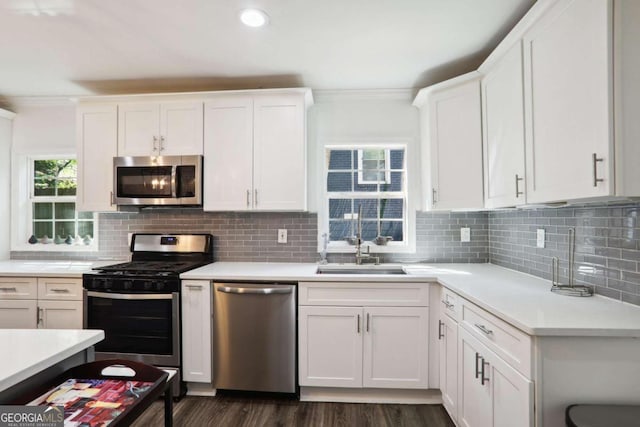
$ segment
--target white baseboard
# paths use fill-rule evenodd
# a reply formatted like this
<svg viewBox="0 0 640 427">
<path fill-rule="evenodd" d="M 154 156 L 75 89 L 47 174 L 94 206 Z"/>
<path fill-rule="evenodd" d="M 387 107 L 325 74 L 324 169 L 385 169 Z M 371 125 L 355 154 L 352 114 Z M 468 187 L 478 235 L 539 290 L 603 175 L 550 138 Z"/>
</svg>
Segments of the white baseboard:
<svg viewBox="0 0 640 427">
<path fill-rule="evenodd" d="M 201 396 L 212 397 L 216 395 L 216 390 L 211 384 L 205 383 L 199 383 L 187 382 L 187 396 Z"/>
<path fill-rule="evenodd" d="M 337 388 L 313 387 L 300 387 L 300 401 L 317 402 L 370 403 L 409 404 L 442 404 L 441 390 L 435 389 L 424 390 L 370 389 Z"/>
</svg>

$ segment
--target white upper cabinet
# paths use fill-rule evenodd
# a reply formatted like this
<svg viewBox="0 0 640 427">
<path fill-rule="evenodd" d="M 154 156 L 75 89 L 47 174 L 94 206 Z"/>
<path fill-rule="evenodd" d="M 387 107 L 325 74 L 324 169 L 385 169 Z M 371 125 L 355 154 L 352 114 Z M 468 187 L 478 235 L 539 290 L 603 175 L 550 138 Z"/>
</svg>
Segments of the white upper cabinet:
<svg viewBox="0 0 640 427">
<path fill-rule="evenodd" d="M 191 101 L 145 102 L 125 103 L 119 104 L 118 125 L 118 156 L 158 156 L 181 155 L 198 155 L 203 153 L 203 104 L 201 100 Z"/>
<path fill-rule="evenodd" d="M 215 95 L 205 102 L 204 183 L 204 211 L 306 211 L 306 108 L 310 102 L 310 91 L 306 89 L 288 92 L 272 93 L 249 92 Z"/>
<path fill-rule="evenodd" d="M 483 145 L 485 204 L 486 208 L 499 208 L 525 204 L 525 147 L 522 48 L 521 42 L 517 42 L 487 73 L 483 78 L 481 84 L 482 89 Z"/>
<path fill-rule="evenodd" d="M 524 36 L 524 64 L 527 150 L 527 200 L 531 203 L 560 201 L 610 195 L 614 194 L 613 169 L 614 164 L 612 137 L 611 59 L 609 2 L 600 0 L 571 0 L 557 2 Z"/>
<path fill-rule="evenodd" d="M 640 18 L 640 2 L 629 0 L 608 1 L 600 0 L 564 0 L 553 2 L 523 35 L 525 114 L 526 133 L 527 203 L 536 203 L 614 197 L 640 197 L 640 169 L 637 165 L 640 154 L 640 148 L 637 142 L 640 132 L 637 116 L 640 111 L 640 87 L 637 83 L 637 77 L 640 72 L 640 51 L 637 47 L 640 37 L 637 23 Z"/>
<path fill-rule="evenodd" d="M 421 90 L 413 104 L 421 109 L 423 149 L 423 168 L 430 168 L 423 178 L 423 187 L 426 191 L 425 197 L 427 209 L 436 210 L 467 209 L 480 209 L 484 207 L 483 192 L 481 106 L 479 74 L 475 72 Z"/>
<path fill-rule="evenodd" d="M 113 157 L 117 156 L 117 131 L 118 107 L 114 104 L 88 104 L 80 103 L 77 108 L 76 119 L 76 136 L 78 171 L 78 185 L 76 199 L 76 210 L 81 211 L 115 211 L 116 207 L 113 203 Z"/>
</svg>

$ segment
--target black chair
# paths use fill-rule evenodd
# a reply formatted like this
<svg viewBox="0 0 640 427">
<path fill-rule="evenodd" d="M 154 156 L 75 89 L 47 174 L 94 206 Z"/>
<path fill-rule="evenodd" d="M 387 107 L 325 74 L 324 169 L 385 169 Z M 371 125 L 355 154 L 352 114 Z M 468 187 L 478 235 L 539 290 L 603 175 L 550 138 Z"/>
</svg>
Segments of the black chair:
<svg viewBox="0 0 640 427">
<path fill-rule="evenodd" d="M 635 405 L 581 404 L 568 406 L 565 412 L 566 427 L 640 427 L 640 405 Z"/>
</svg>

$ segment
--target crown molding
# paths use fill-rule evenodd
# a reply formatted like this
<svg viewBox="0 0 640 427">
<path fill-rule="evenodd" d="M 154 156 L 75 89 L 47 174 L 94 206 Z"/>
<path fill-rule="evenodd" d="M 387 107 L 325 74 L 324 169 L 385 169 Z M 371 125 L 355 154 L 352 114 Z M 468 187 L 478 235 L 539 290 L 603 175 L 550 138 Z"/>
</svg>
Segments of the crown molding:
<svg viewBox="0 0 640 427">
<path fill-rule="evenodd" d="M 75 106 L 78 98 L 66 96 L 42 96 L 36 97 L 26 96 L 24 97 L 7 97 L 7 99 L 12 106 L 16 109 L 23 107 L 43 107 L 66 106 Z"/>
<path fill-rule="evenodd" d="M 416 89 L 351 89 L 341 90 L 337 89 L 335 90 L 314 90 L 314 96 L 316 103 L 329 102 L 338 100 L 343 101 L 353 101 L 351 102 L 376 100 L 387 101 L 406 101 L 410 102 L 414 97 Z"/>
</svg>

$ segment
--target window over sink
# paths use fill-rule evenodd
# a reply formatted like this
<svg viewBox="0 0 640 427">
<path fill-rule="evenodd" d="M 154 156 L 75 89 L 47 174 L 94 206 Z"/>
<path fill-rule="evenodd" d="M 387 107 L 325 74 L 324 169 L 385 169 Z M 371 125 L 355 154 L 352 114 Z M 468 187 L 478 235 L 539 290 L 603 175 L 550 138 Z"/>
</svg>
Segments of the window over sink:
<svg viewBox="0 0 640 427">
<path fill-rule="evenodd" d="M 356 235 L 359 221 L 362 229 L 362 237 L 365 242 L 379 242 L 370 249 L 374 252 L 384 246 L 397 250 L 407 245 L 407 187 L 406 148 L 402 145 L 385 145 L 357 146 L 325 146 L 325 196 L 322 205 L 324 222 L 321 226 L 328 234 L 330 248 L 337 252 L 341 248 L 349 252 L 349 238 Z"/>
<path fill-rule="evenodd" d="M 94 235 L 97 230 L 97 218 L 93 212 L 76 212 L 77 172 L 77 160 L 71 156 L 24 156 L 18 164 L 21 171 L 18 187 L 21 191 L 19 217 L 14 222 L 14 231 L 12 241 L 12 250 L 61 251 L 76 251 L 97 250 L 97 242 Z"/>
</svg>

